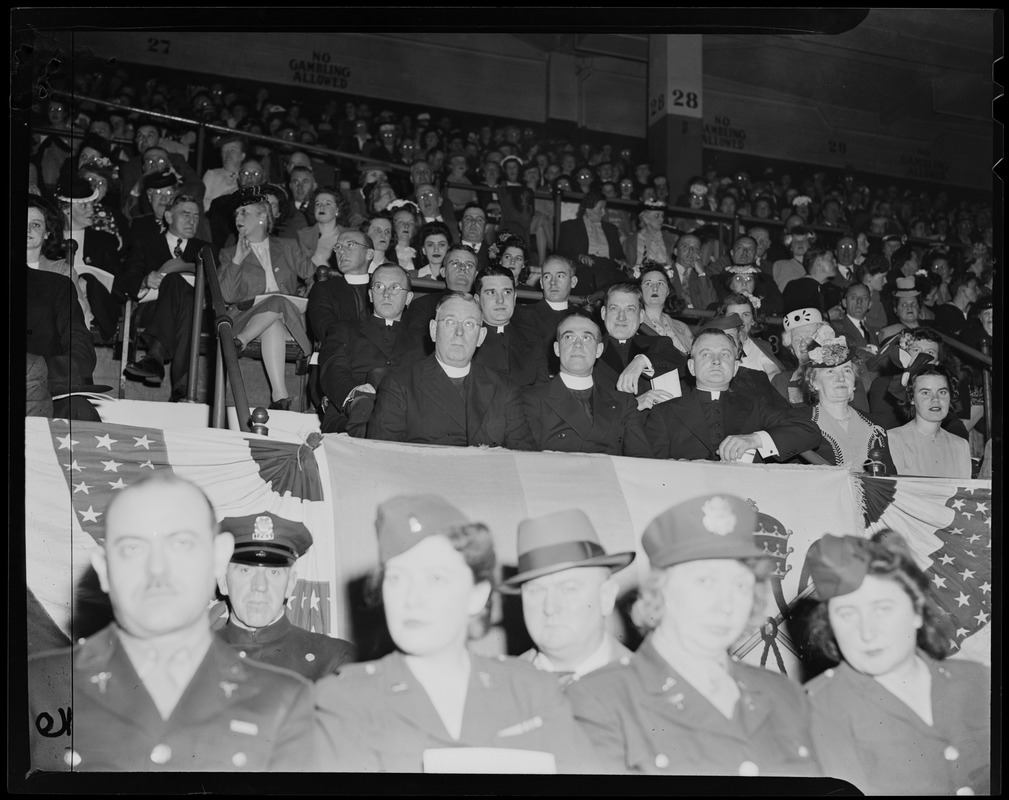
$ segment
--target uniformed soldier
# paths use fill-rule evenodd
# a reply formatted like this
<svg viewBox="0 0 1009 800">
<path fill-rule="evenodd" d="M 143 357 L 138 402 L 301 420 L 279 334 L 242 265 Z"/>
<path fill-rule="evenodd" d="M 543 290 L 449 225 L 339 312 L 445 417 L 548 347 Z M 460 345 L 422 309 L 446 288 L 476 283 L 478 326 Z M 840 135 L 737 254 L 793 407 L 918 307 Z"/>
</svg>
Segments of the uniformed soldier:
<svg viewBox="0 0 1009 800">
<path fill-rule="evenodd" d="M 482 657 L 468 652 L 466 644 L 472 628 L 485 624 L 495 564 L 493 541 L 485 525 L 471 523 L 461 512 L 436 495 L 394 497 L 379 506 L 377 522 L 382 600 L 388 626 L 397 651 L 378 661 L 349 665 L 337 676 L 326 676 L 316 686 L 321 738 L 319 752 L 321 769 L 363 772 L 548 772 L 587 769 L 591 747 L 572 717 L 569 703 L 554 678 L 517 659 Z"/>
<path fill-rule="evenodd" d="M 116 622 L 71 649 L 37 655 L 29 661 L 29 706 L 33 769 L 52 771 L 300 771 L 313 764 L 312 684 L 286 670 L 240 659 L 231 648 L 213 636 L 207 611 L 217 576 L 223 575 L 234 547 L 231 534 L 218 532 L 211 503 L 196 486 L 169 473 L 157 473 L 120 491 L 107 508 L 104 546 L 94 551 L 92 562 L 103 590 L 109 594 Z"/>
<path fill-rule="evenodd" d="M 306 630 L 291 623 L 286 613 L 286 599 L 292 595 L 297 579 L 294 563 L 312 546 L 312 535 L 302 523 L 288 520 L 268 512 L 223 520 L 220 527 L 235 537 L 235 549 L 225 575 L 218 583 L 221 594 L 227 596 L 231 611 L 227 624 L 216 633 L 237 651 L 239 656 L 291 670 L 312 681 L 339 671 L 340 666 L 355 660 L 355 648 L 350 642 Z"/>
<path fill-rule="evenodd" d="M 620 590 L 613 573 L 629 565 L 635 557 L 634 551 L 608 555 L 600 545 L 598 535 L 584 510 L 572 509 L 557 512 L 535 519 L 522 520 L 518 529 L 518 573 L 501 584 L 500 591 L 505 594 L 521 593 L 523 613 L 527 631 L 536 646 L 520 656 L 541 670 L 556 673 L 563 687 L 590 672 L 632 653 L 606 628 Z"/>
<path fill-rule="evenodd" d="M 652 631 L 634 655 L 582 678 L 567 689 L 576 717 L 594 743 L 599 771 L 731 776 L 819 776 L 809 728 L 809 706 L 801 688 L 782 676 L 731 660 L 727 651 L 747 628 L 758 591 L 772 567 L 753 541 L 758 519 L 754 508 L 742 499 L 726 495 L 709 495 L 682 502 L 656 517 L 645 530 L 642 544 L 654 570 L 636 607 L 636 623 Z"/>
<path fill-rule="evenodd" d="M 945 659 L 949 638 L 942 614 L 930 597 L 930 582 L 915 563 L 902 538 L 886 531 L 882 542 L 826 535 L 810 547 L 806 558 L 820 603 L 810 619 L 809 634 L 813 645 L 827 658 L 843 661 L 806 684 L 811 703 L 814 744 L 825 774 L 848 781 L 866 795 L 967 795 L 991 793 L 991 673 L 985 666 L 965 660 Z"/>
</svg>

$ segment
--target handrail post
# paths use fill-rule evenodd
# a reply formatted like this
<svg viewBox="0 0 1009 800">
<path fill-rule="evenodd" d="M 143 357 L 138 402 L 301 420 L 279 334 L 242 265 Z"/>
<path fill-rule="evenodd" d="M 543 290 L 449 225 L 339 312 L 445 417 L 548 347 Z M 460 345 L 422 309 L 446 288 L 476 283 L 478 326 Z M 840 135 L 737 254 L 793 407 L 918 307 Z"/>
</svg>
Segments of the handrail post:
<svg viewBox="0 0 1009 800">
<path fill-rule="evenodd" d="M 204 123 L 201 121 L 198 128 L 197 137 L 197 146 L 196 169 L 197 174 L 202 176 L 204 174 L 203 165 L 203 159 L 206 131 Z"/>
<path fill-rule="evenodd" d="M 226 386 L 224 366 L 223 344 L 219 342 L 216 349 L 214 384 L 214 400 L 212 414 L 212 427 L 223 429 L 227 427 L 226 416 Z M 238 410 L 236 406 L 236 417 Z"/>
<path fill-rule="evenodd" d="M 197 403 L 199 355 L 200 351 L 200 340 L 202 328 L 204 297 L 204 282 L 205 266 L 202 252 L 197 255 L 194 289 L 193 312 L 189 360 L 189 376 L 186 402 Z"/>
<path fill-rule="evenodd" d="M 992 375 L 991 370 L 982 368 L 982 379 L 983 395 L 985 430 L 985 435 L 987 439 L 993 439 L 993 430 L 992 426 L 993 418 L 993 396 Z M 991 344 L 987 337 L 982 337 L 981 344 L 981 351 L 986 356 L 991 357 Z"/>
<path fill-rule="evenodd" d="M 553 200 L 554 206 L 554 234 L 553 251 L 558 253 L 560 238 L 561 221 L 562 199 L 562 192 L 558 190 L 554 192 Z"/>
</svg>

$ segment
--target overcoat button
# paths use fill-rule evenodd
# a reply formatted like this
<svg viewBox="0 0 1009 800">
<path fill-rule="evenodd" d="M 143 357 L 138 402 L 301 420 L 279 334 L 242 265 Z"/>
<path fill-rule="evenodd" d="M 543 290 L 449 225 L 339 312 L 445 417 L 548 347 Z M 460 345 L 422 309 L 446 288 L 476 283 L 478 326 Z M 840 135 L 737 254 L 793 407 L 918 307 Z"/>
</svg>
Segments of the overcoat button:
<svg viewBox="0 0 1009 800">
<path fill-rule="evenodd" d="M 803 758 L 808 757 L 810 751 L 804 746 L 799 746 L 798 751 L 798 755 Z"/>
<path fill-rule="evenodd" d="M 150 756 L 152 762 L 161 765 L 167 764 L 170 760 L 172 755 L 172 751 L 169 745 L 162 743 L 155 746 L 152 750 Z"/>
<path fill-rule="evenodd" d="M 315 660 L 316 656 L 312 653 L 307 653 L 305 656 L 305 660 L 309 662 L 313 662 Z"/>
<path fill-rule="evenodd" d="M 238 767 L 242 767 L 246 766 L 248 759 L 245 753 L 239 752 L 233 755 L 231 760 L 234 766 Z"/>
<path fill-rule="evenodd" d="M 247 656 L 247 652 L 245 651 L 240 651 L 238 655 L 242 658 L 246 658 Z"/>
<path fill-rule="evenodd" d="M 945 748 L 944 753 L 944 758 L 948 761 L 956 761 L 959 757 L 959 753 L 956 747 L 950 745 Z"/>
<path fill-rule="evenodd" d="M 81 762 L 81 756 L 75 750 L 67 749 L 64 755 L 64 761 L 68 767 L 77 767 Z"/>
<path fill-rule="evenodd" d="M 669 758 L 664 754 L 659 753 L 655 758 L 655 766 L 660 769 L 666 769 L 669 765 Z"/>
<path fill-rule="evenodd" d="M 758 765 L 751 761 L 745 761 L 740 764 L 738 771 L 740 776 L 749 777 L 759 776 L 759 769 Z"/>
</svg>

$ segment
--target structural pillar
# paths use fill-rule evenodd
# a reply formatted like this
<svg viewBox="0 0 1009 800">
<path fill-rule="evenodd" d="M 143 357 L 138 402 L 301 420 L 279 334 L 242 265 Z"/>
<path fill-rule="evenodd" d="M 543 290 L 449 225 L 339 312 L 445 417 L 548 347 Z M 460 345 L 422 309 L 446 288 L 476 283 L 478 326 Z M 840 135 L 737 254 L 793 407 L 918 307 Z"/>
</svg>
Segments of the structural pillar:
<svg viewBox="0 0 1009 800">
<path fill-rule="evenodd" d="M 648 104 L 648 149 L 653 175 L 662 174 L 668 178 L 671 202 L 687 191 L 688 180 L 702 172 L 703 111 L 702 34 L 681 34 L 677 35 L 651 34 L 649 38 Z"/>
</svg>

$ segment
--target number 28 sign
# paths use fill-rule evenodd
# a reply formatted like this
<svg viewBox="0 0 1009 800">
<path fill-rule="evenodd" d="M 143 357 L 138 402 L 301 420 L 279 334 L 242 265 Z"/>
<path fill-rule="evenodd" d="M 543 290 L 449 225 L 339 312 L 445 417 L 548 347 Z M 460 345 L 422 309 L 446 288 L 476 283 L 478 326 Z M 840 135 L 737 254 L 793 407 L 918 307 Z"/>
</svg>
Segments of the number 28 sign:
<svg viewBox="0 0 1009 800">
<path fill-rule="evenodd" d="M 665 114 L 702 118 L 702 105 L 700 92 L 678 88 L 671 88 L 651 97 L 649 103 L 649 123 L 654 122 Z"/>
</svg>

